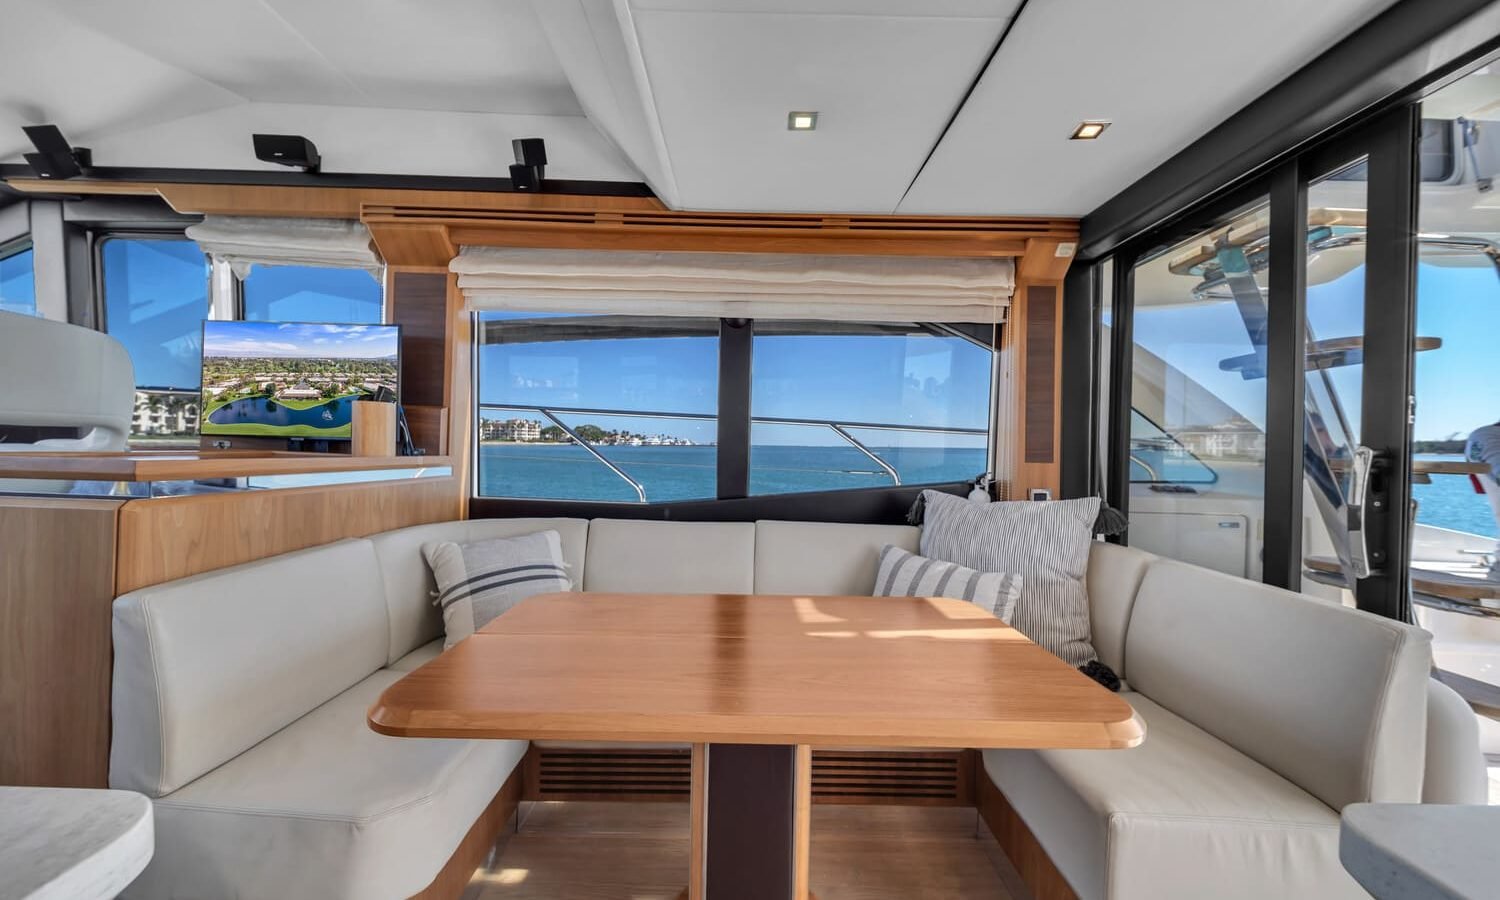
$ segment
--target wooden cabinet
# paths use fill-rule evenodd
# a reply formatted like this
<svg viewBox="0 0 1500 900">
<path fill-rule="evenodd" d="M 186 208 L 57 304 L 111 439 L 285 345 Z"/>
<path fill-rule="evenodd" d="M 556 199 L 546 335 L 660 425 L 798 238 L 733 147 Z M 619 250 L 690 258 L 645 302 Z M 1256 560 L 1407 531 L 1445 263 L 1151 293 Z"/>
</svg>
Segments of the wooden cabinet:
<svg viewBox="0 0 1500 900">
<path fill-rule="evenodd" d="M 111 607 L 114 597 L 141 587 L 325 543 L 458 516 L 460 488 L 454 475 L 136 499 L 0 496 L 0 785 L 106 787 L 110 733 Z M 118 459 L 56 455 L 51 463 L 64 479 L 110 474 L 129 484 L 133 474 L 149 481 L 163 467 L 184 462 L 163 456 L 133 467 Z M 259 463 L 244 453 L 213 462 L 189 461 L 187 477 L 202 478 L 204 465 L 242 473 L 260 467 L 281 476 L 298 467 L 284 455 L 267 456 Z M 0 462 L 11 476 L 31 465 L 31 477 L 40 477 L 38 457 L 10 454 Z M 446 458 L 384 462 L 451 472 Z"/>
</svg>

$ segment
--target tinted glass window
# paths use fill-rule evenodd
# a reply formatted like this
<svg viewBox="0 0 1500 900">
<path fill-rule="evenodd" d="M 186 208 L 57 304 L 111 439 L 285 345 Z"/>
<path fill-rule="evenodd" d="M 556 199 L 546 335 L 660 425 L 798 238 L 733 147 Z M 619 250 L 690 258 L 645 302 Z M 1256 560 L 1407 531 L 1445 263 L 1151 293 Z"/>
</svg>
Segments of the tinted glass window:
<svg viewBox="0 0 1500 900">
<path fill-rule="evenodd" d="M 200 382 L 202 321 L 208 316 L 209 263 L 195 242 L 181 239 L 153 238 L 109 238 L 100 246 L 106 331 L 123 343 L 132 358 L 137 387 L 196 391 Z"/>
<path fill-rule="evenodd" d="M 367 270 L 300 266 L 272 266 L 256 265 L 243 282 L 243 318 L 252 321 L 373 324 L 383 322 L 382 285 L 375 275 Z"/>
<path fill-rule="evenodd" d="M 756 321 L 753 352 L 752 399 L 751 494 L 767 494 L 971 480 L 987 470 L 992 353 L 974 341 L 921 326 Z"/>
<path fill-rule="evenodd" d="M 0 311 L 33 315 L 37 314 L 33 268 L 34 254 L 30 248 L 6 256 L 0 253 Z"/>
<path fill-rule="evenodd" d="M 718 320 L 488 313 L 481 316 L 478 358 L 479 400 L 479 493 L 483 496 L 631 502 L 713 498 L 716 493 Z"/>
</svg>

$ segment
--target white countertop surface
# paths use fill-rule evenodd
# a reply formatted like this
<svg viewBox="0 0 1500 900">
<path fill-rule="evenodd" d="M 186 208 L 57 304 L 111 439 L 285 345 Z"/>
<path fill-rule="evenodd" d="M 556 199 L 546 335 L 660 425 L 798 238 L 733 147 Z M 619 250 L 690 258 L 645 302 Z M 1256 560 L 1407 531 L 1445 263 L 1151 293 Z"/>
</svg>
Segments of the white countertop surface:
<svg viewBox="0 0 1500 900">
<path fill-rule="evenodd" d="M 0 900 L 103 900 L 117 896 L 147 865 L 155 848 L 152 805 L 144 795 L 127 791 L 64 788 L 0 787 Z"/>
<path fill-rule="evenodd" d="M 1500 896 L 1500 807 L 1417 804 L 1352 804 L 1343 810 L 1340 844 L 1340 861 L 1355 879 L 1378 900 L 1484 900 Z"/>
</svg>

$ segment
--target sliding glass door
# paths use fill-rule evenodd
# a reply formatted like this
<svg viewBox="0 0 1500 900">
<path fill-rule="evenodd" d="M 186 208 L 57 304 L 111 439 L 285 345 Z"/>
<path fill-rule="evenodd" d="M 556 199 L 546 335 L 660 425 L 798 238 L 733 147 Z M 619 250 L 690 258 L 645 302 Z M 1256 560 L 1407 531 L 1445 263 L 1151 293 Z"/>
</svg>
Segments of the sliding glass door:
<svg viewBox="0 0 1500 900">
<path fill-rule="evenodd" d="M 1287 164 L 1195 220 L 1122 260 L 1130 269 L 1118 278 L 1114 349 L 1129 380 L 1113 389 L 1111 500 L 1128 510 L 1130 545 L 1239 576 L 1331 596 L 1386 615 L 1409 617 L 1405 597 L 1409 483 L 1412 281 L 1415 235 L 1411 189 L 1416 115 L 1406 108 Z"/>
<path fill-rule="evenodd" d="M 1135 262 L 1131 276 L 1133 295 L 1128 462 L 1130 544 L 1156 553 L 1255 580 L 1261 578 L 1261 539 L 1264 516 L 1266 393 L 1265 365 L 1268 198 L 1262 196 L 1221 226 L 1201 231 Z"/>
</svg>

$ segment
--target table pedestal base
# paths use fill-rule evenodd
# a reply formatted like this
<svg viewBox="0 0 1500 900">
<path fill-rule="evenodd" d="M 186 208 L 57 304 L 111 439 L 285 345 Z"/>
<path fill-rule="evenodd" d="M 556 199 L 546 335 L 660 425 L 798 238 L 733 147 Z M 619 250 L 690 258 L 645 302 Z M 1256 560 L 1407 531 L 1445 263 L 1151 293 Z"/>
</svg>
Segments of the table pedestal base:
<svg viewBox="0 0 1500 900">
<path fill-rule="evenodd" d="M 811 747 L 801 745 L 694 744 L 692 753 L 691 778 L 691 865 L 689 886 L 682 896 L 688 900 L 813 900 L 808 887 L 811 789 Z"/>
</svg>

